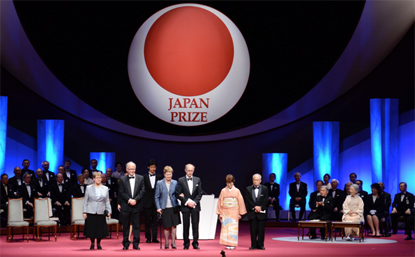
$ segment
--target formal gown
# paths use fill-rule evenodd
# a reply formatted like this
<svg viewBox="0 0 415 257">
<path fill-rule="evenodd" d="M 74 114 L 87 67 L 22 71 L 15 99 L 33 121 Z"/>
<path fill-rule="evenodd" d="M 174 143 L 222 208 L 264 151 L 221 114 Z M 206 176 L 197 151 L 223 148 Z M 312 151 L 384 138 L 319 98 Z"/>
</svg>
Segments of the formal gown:
<svg viewBox="0 0 415 257">
<path fill-rule="evenodd" d="M 220 238 L 220 244 L 228 246 L 237 246 L 238 244 L 239 219 L 239 215 L 243 215 L 247 213 L 244 201 L 240 190 L 235 187 L 230 188 L 226 187 L 221 190 L 221 192 L 218 201 L 216 213 L 219 215 L 222 215 L 222 222 Z"/>
<path fill-rule="evenodd" d="M 352 222 L 364 221 L 363 213 L 364 211 L 364 203 L 361 197 L 357 195 L 354 196 L 348 195 L 345 200 L 343 204 L 343 209 L 344 213 L 342 219 L 343 222 L 351 221 Z M 359 235 L 359 228 L 345 228 L 345 232 L 346 236 L 350 235 L 351 234 L 356 237 L 360 236 Z M 348 212 L 353 211 L 356 213 L 351 214 Z"/>
</svg>

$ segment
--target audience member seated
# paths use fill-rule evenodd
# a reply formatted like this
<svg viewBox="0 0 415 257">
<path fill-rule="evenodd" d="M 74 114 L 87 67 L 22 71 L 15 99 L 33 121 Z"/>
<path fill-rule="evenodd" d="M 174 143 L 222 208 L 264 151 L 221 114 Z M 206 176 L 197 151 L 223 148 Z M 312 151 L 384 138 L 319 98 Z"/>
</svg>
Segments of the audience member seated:
<svg viewBox="0 0 415 257">
<path fill-rule="evenodd" d="M 84 168 L 82 171 L 82 173 L 84 176 L 84 183 L 87 185 L 94 184 L 94 182 L 92 178 L 90 176 L 90 172 L 88 168 Z"/>
<path fill-rule="evenodd" d="M 275 210 L 276 221 L 279 221 L 279 214 L 280 208 L 279 201 L 280 189 L 280 185 L 277 183 L 275 183 L 276 176 L 275 173 L 271 173 L 269 176 L 269 182 L 268 182 L 264 184 L 267 188 L 268 187 L 269 196 L 268 205 L 272 204 L 273 206 L 274 212 Z"/>
<path fill-rule="evenodd" d="M 118 180 L 123 176 L 124 176 L 125 172 L 123 170 L 123 166 L 121 162 L 117 162 L 115 165 L 116 170 L 115 171 L 112 175 L 112 177 L 116 179 L 118 184 Z"/>
<path fill-rule="evenodd" d="M 22 162 L 22 164 L 23 168 L 21 170 L 22 174 L 28 173 L 32 176 L 32 180 L 34 178 L 35 174 L 35 172 L 34 171 L 29 169 L 30 163 L 31 162 L 27 159 L 24 159 Z"/>
<path fill-rule="evenodd" d="M 55 207 L 55 217 L 58 217 L 61 223 L 61 225 L 66 225 L 70 224 L 70 194 L 69 190 L 68 185 L 62 183 L 63 181 L 63 174 L 59 172 L 56 176 L 56 182 L 51 184 L 50 186 L 51 196 L 53 207 L 54 209 Z"/>
<path fill-rule="evenodd" d="M 347 196 L 343 204 L 343 212 L 344 212 L 342 220 L 345 222 L 360 222 L 364 221 L 363 213 L 364 211 L 364 203 L 361 197 L 360 198 L 357 194 L 359 190 L 359 186 L 355 184 L 351 184 L 349 191 L 350 195 Z M 350 228 L 345 228 L 346 241 L 352 241 L 354 237 L 359 237 L 359 228 L 352 228 L 348 227 Z"/>
<path fill-rule="evenodd" d="M 381 190 L 379 184 L 375 183 L 371 185 L 372 194 L 369 194 L 366 198 L 364 204 L 364 211 L 366 218 L 366 220 L 372 231 L 372 237 L 381 237 L 381 234 L 379 229 L 379 225 L 380 221 L 384 216 L 384 206 L 385 201 L 382 194 L 381 196 L 379 193 Z"/>
<path fill-rule="evenodd" d="M 412 231 L 413 227 L 411 227 L 411 215 L 414 210 L 414 195 L 406 191 L 407 189 L 407 185 L 404 181 L 399 184 L 399 190 L 402 192 L 395 195 L 394 200 L 392 204 L 392 211 L 391 218 L 392 222 L 393 234 L 397 234 L 398 217 L 404 216 L 405 226 L 405 233 L 407 236 L 404 240 L 412 240 Z"/>
<path fill-rule="evenodd" d="M 349 195 L 350 195 L 350 186 L 354 183 L 350 182 L 348 182 L 345 184 L 344 191 L 344 192 L 346 196 Z"/>
<path fill-rule="evenodd" d="M 331 189 L 331 185 L 330 180 L 331 176 L 330 175 L 326 173 L 323 177 L 323 182 L 324 180 L 323 185 L 326 186 L 329 190 Z"/>
<path fill-rule="evenodd" d="M 300 181 L 302 175 L 298 172 L 294 174 L 295 182 L 289 184 L 289 194 L 291 198 L 290 201 L 290 210 L 294 223 L 296 220 L 295 209 L 296 205 L 299 205 L 300 209 L 300 214 L 299 219 L 301 220 L 303 217 L 305 210 L 306 201 L 306 197 L 308 193 L 307 188 L 307 184 L 303 182 Z"/>
<path fill-rule="evenodd" d="M 44 178 L 42 169 L 38 168 L 36 171 L 36 173 L 37 177 L 33 177 L 32 182 L 32 183 L 36 188 L 39 193 L 40 193 L 41 197 L 50 197 L 50 191 L 49 186 L 50 182 L 49 182 Z"/>
<path fill-rule="evenodd" d="M 316 188 L 317 190 L 311 193 L 310 196 L 309 203 L 309 207 L 312 212 L 316 210 L 317 206 L 316 208 L 315 201 L 317 196 L 320 196 L 320 189 L 322 185 L 323 187 L 323 181 L 321 180 L 317 180 L 316 183 Z"/>
<path fill-rule="evenodd" d="M 72 191 L 71 193 L 74 198 L 79 198 L 84 197 L 87 184 L 86 186 L 85 182 L 84 184 L 85 178 L 83 174 L 79 174 L 78 177 L 78 183 L 76 184 L 72 187 Z"/>
<path fill-rule="evenodd" d="M 6 223 L 7 219 L 8 203 L 8 198 L 15 198 L 15 194 L 12 185 L 8 183 L 9 179 L 7 174 L 2 174 L 1 177 L 1 188 L 0 192 L 1 200 L 1 209 L 5 210 L 4 211 L 2 214 L 2 228 Z"/>
<path fill-rule="evenodd" d="M 333 199 L 333 204 L 334 208 L 333 210 L 332 219 L 335 221 L 341 221 L 342 219 L 343 213 L 342 211 L 343 203 L 346 197 L 346 195 L 343 190 L 338 189 L 339 182 L 336 178 L 331 180 L 332 189 L 330 189 L 329 194 Z"/>
<path fill-rule="evenodd" d="M 319 195 L 316 196 L 313 204 L 312 204 L 314 209 L 310 213 L 308 217 L 309 220 L 314 220 L 316 219 L 325 221 L 326 220 L 331 220 L 332 213 L 333 207 L 333 199 L 329 194 L 328 196 L 329 191 L 327 187 L 325 186 L 321 186 L 320 188 Z M 310 228 L 310 232 L 311 236 L 310 239 L 315 239 L 317 238 L 316 233 L 316 228 Z M 322 227 L 320 230 L 322 240 L 325 239 L 324 229 Z"/>
<path fill-rule="evenodd" d="M 24 198 L 23 199 L 23 208 L 26 209 L 26 213 L 25 211 L 24 214 L 25 218 L 29 218 L 33 217 L 34 199 L 35 197 L 39 197 L 38 193 L 35 186 L 31 184 L 31 176 L 29 173 L 25 173 L 23 176 L 24 183 L 18 188 L 18 197 Z"/>
<path fill-rule="evenodd" d="M 15 166 L 14 171 L 15 176 L 10 178 L 8 183 L 12 186 L 15 191 L 14 193 L 18 193 L 17 192 L 19 188 L 23 183 L 23 180 L 21 171 L 20 167 L 16 167 Z"/>
<path fill-rule="evenodd" d="M 75 170 L 71 169 L 70 170 L 71 161 L 69 160 L 67 160 L 64 162 L 65 168 L 64 181 L 69 180 L 70 185 L 72 186 L 77 184 L 77 172 Z"/>
<path fill-rule="evenodd" d="M 55 182 L 56 180 L 56 176 L 54 172 L 50 171 L 49 170 L 49 162 L 47 161 L 43 161 L 42 164 L 43 172 L 43 176 L 49 183 L 50 184 Z"/>
<path fill-rule="evenodd" d="M 390 232 L 387 225 L 390 217 L 390 207 L 392 202 L 391 199 L 391 195 L 383 190 L 386 188 L 383 182 L 379 182 L 380 188 L 381 189 L 380 194 L 381 195 L 383 196 L 385 201 L 384 208 L 384 217 L 381 222 L 380 225 L 380 229 L 383 237 L 388 237 L 390 236 Z"/>
<path fill-rule="evenodd" d="M 363 187 L 363 181 L 359 180 L 356 180 L 356 184 L 359 186 L 359 190 L 358 194 L 363 200 L 364 202 L 367 197 L 368 195 L 368 192 L 364 191 L 362 187 Z"/>
</svg>

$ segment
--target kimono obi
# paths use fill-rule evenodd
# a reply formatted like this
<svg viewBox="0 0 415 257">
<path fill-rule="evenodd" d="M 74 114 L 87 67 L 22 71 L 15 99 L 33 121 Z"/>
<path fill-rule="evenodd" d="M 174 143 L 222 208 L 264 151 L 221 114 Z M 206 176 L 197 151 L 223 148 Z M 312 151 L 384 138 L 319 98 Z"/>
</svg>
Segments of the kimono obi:
<svg viewBox="0 0 415 257">
<path fill-rule="evenodd" d="M 238 207 L 239 205 L 238 206 L 238 202 L 237 198 L 224 198 L 223 202 L 223 206 L 226 207 Z"/>
</svg>

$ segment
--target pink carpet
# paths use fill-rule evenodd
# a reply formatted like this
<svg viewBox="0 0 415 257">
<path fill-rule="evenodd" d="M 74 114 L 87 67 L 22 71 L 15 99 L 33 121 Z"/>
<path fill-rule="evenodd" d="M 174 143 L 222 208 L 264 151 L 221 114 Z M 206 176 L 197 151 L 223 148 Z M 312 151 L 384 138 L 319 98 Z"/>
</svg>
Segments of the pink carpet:
<svg viewBox="0 0 415 257">
<path fill-rule="evenodd" d="M 69 239 L 69 233 L 62 233 L 57 242 L 53 240 L 47 242 L 47 234 L 43 235 L 44 240 L 39 242 L 33 241 L 31 235 L 29 242 L 21 240 L 21 235 L 16 235 L 14 241 L 10 243 L 6 242 L 6 236 L 0 236 L 0 243 L 1 247 L 0 252 L 1 257 L 18 256 L 46 257 L 51 256 L 55 257 L 94 256 L 181 256 L 187 255 L 192 256 L 220 256 L 221 249 L 225 251 L 226 256 L 235 256 L 239 257 L 248 256 L 316 256 L 320 257 L 325 256 L 393 256 L 415 256 L 415 241 L 404 241 L 405 236 L 402 232 L 385 239 L 392 240 L 396 240 L 398 243 L 386 244 L 333 244 L 329 242 L 323 244 L 319 243 L 309 243 L 285 242 L 273 240 L 272 238 L 283 237 L 297 237 L 297 228 L 266 228 L 265 251 L 257 250 L 249 250 L 250 243 L 249 226 L 246 222 L 241 222 L 239 245 L 235 250 L 228 250 L 219 243 L 219 230 L 218 228 L 215 240 L 200 240 L 200 250 L 182 250 L 183 241 L 178 239 L 177 243 L 178 249 L 174 250 L 170 249 L 168 250 L 160 249 L 160 245 L 153 243 L 149 244 L 145 243 L 144 233 L 141 231 L 141 236 L 140 251 L 130 249 L 126 251 L 122 250 L 121 237 L 117 240 L 114 234 L 112 239 L 103 239 L 101 244 L 104 250 L 89 250 L 90 241 L 82 237 L 75 241 Z"/>
</svg>

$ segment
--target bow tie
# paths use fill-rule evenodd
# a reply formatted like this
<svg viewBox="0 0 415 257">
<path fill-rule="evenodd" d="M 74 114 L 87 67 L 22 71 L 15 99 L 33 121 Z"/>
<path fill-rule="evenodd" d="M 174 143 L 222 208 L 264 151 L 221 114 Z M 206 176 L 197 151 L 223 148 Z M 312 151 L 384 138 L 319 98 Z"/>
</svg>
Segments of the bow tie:
<svg viewBox="0 0 415 257">
<path fill-rule="evenodd" d="M 155 174 L 153 174 L 149 173 L 150 176 L 155 176 Z"/>
<path fill-rule="evenodd" d="M 192 178 L 187 178 L 188 181 L 192 181 Z"/>
<path fill-rule="evenodd" d="M 136 177 L 134 176 L 130 176 L 129 179 L 134 179 Z"/>
<path fill-rule="evenodd" d="M 64 184 L 58 184 L 58 186 L 62 186 Z"/>
<path fill-rule="evenodd" d="M 253 186 L 253 189 L 259 189 L 259 186 Z"/>
</svg>

